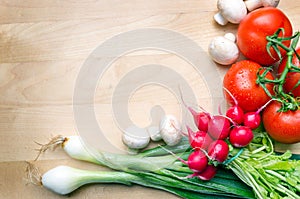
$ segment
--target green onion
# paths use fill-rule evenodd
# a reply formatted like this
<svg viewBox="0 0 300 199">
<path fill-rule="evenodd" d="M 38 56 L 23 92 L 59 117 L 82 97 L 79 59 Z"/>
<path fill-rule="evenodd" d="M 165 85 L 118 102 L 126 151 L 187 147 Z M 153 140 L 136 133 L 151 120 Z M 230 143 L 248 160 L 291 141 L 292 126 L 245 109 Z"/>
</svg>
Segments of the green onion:
<svg viewBox="0 0 300 199">
<path fill-rule="evenodd" d="M 236 193 L 225 192 L 223 188 L 225 182 L 230 186 L 234 183 L 229 180 L 224 180 L 221 186 L 217 183 L 215 184 L 211 182 L 204 186 L 194 180 L 189 179 L 183 180 L 171 177 L 148 172 L 133 172 L 131 173 L 119 171 L 93 171 L 78 169 L 67 166 L 58 166 L 48 171 L 40 177 L 36 177 L 40 180 L 40 184 L 46 188 L 60 195 L 65 195 L 70 193 L 84 185 L 94 183 L 111 183 L 129 185 L 136 184 L 157 189 L 164 190 L 185 198 L 254 198 L 251 192 L 244 191 L 242 196 L 237 190 Z"/>
<path fill-rule="evenodd" d="M 95 152 L 91 153 L 84 147 L 83 143 L 78 136 L 73 136 L 67 137 L 57 136 L 50 142 L 51 144 L 42 145 L 41 152 L 45 151 L 50 147 L 54 147 L 61 145 L 66 152 L 73 158 L 94 163 L 111 168 L 119 171 L 86 171 L 68 167 L 62 166 L 53 169 L 47 172 L 41 177 L 41 181 L 44 187 L 53 191 L 59 194 L 67 194 L 73 191 L 83 185 L 91 183 L 119 183 L 127 185 L 136 184 L 163 190 L 177 195 L 184 198 L 254 198 L 253 192 L 243 183 L 239 180 L 234 175 L 230 176 L 225 171 L 221 171 L 211 182 L 203 181 L 197 178 L 187 178 L 192 172 L 173 155 L 170 155 L 169 150 L 176 153 L 176 155 L 186 158 L 189 153 L 188 145 L 183 146 L 186 141 L 184 138 L 181 145 L 164 148 L 160 146 L 145 151 L 136 155 L 113 154 L 104 152 Z M 58 185 L 50 180 L 52 177 L 61 183 Z"/>
<path fill-rule="evenodd" d="M 84 184 L 95 183 L 119 183 L 127 185 L 137 184 L 170 192 L 184 198 L 257 198 L 261 199 L 268 198 L 281 198 L 300 199 L 300 160 L 291 160 L 291 154 L 289 151 L 281 155 L 275 153 L 272 141 L 265 132 L 256 132 L 253 141 L 246 147 L 243 150 L 231 147 L 229 159 L 222 165 L 217 174 L 211 181 L 203 181 L 197 178 L 188 178 L 193 173 L 186 165 L 179 161 L 179 157 L 186 160 L 191 151 L 187 139 L 183 139 L 179 145 L 175 146 L 160 146 L 146 150 L 136 155 L 115 154 L 98 151 L 89 152 L 81 140 L 78 136 L 63 137 L 59 136 L 50 141 L 51 144 L 42 145 L 41 152 L 58 145 L 62 146 L 68 155 L 75 159 L 86 161 L 105 166 L 117 171 L 104 172 L 98 171 L 87 171 L 66 167 L 61 167 L 57 175 L 65 175 L 69 173 L 70 177 L 59 181 L 65 184 L 66 188 L 62 185 L 58 187 L 51 187 L 45 177 L 51 175 L 51 170 L 44 174 L 41 181 L 45 187 L 59 194 L 66 194 L 71 192 Z M 70 171 L 61 172 L 65 169 Z"/>
</svg>

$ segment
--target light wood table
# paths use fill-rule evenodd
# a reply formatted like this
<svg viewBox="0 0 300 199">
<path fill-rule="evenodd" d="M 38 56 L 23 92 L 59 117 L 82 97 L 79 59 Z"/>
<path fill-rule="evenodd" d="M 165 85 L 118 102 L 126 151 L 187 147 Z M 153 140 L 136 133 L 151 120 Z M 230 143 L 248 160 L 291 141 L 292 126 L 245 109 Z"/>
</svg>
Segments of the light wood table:
<svg viewBox="0 0 300 199">
<path fill-rule="evenodd" d="M 100 1 L 89 0 L 85 1 L 72 0 L 64 1 L 42 0 L 43 1 L 29 0 L 20 1 L 14 0 L 1 0 L 0 5 L 0 153 L 0 198 L 64 198 L 40 187 L 29 184 L 24 180 L 25 174 L 25 161 L 33 160 L 37 153 L 34 149 L 38 147 L 34 141 L 44 143 L 48 141 L 52 136 L 60 134 L 67 135 L 72 135 L 77 133 L 72 103 L 75 83 L 80 70 L 85 61 L 95 48 L 114 36 L 128 31 L 144 28 L 158 28 L 170 30 L 185 36 L 196 43 L 207 53 L 208 44 L 213 37 L 229 32 L 235 33 L 237 26 L 230 24 L 224 27 L 218 26 L 213 20 L 213 16 L 216 12 L 216 1 L 194 0 L 153 0 L 149 1 L 135 0 L 124 1 L 120 0 Z M 108 138 L 117 144 L 121 144 L 119 131 L 112 116 L 111 102 L 114 89 L 125 74 L 137 67 L 147 64 L 157 64 L 171 67 L 182 75 L 196 94 L 197 102 L 205 108 L 211 110 L 210 96 L 205 82 L 201 76 L 197 75 L 191 65 L 174 54 L 156 50 L 143 49 L 118 57 L 104 74 L 95 91 L 95 107 L 97 120 L 102 124 L 104 132 L 109 132 Z M 158 85 L 146 85 L 137 90 L 130 99 L 128 104 L 130 117 L 138 125 L 146 127 L 149 123 L 149 111 L 154 105 L 159 104 L 169 113 L 177 115 L 181 112 L 177 100 L 173 93 Z M 101 185 L 87 185 L 71 194 L 71 198 L 158 198 L 176 198 L 176 196 L 160 191 L 136 186 L 130 187 L 119 185 Z M 60 148 L 54 152 L 49 151 L 42 155 L 36 164 L 42 172 L 61 164 L 69 165 L 80 168 L 99 169 L 99 167 L 70 159 Z M 293 23 L 295 31 L 300 29 L 300 1 L 290 1 L 282 0 L 279 6 L 289 17 Z M 228 67 L 217 66 L 216 72 L 221 79 Z M 299 145 L 294 145 L 291 149 L 295 152 L 299 152 Z M 286 146 L 278 146 L 285 151 Z"/>
</svg>

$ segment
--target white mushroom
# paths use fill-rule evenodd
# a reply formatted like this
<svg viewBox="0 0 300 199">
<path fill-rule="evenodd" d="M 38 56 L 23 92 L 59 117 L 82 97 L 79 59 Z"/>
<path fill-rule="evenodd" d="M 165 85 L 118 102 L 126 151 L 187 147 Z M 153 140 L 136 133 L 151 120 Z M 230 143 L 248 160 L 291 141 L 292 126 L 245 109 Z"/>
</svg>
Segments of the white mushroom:
<svg viewBox="0 0 300 199">
<path fill-rule="evenodd" d="M 160 133 L 159 127 L 157 126 L 151 126 L 147 128 L 147 130 L 152 141 L 159 141 L 163 138 L 162 137 Z"/>
<path fill-rule="evenodd" d="M 149 143 L 150 141 L 150 137 L 146 129 L 137 127 L 135 126 L 130 126 L 123 132 L 122 139 L 123 143 L 131 149 L 142 149 L 146 147 Z"/>
<path fill-rule="evenodd" d="M 165 143 L 170 146 L 173 146 L 177 144 L 181 141 L 182 136 L 181 131 L 181 127 L 179 122 L 174 115 L 165 115 L 161 120 L 159 130 L 160 128 L 160 133 Z"/>
<path fill-rule="evenodd" d="M 250 12 L 260 7 L 277 7 L 280 1 L 281 0 L 245 0 L 244 2 L 247 8 Z"/>
<path fill-rule="evenodd" d="M 219 36 L 214 38 L 211 42 L 209 46 L 208 51 L 213 60 L 218 63 L 222 65 L 229 65 L 233 63 L 238 59 L 239 55 L 239 51 L 238 47 L 235 42 L 235 35 L 231 33 L 228 33 L 223 36 Z"/>
<path fill-rule="evenodd" d="M 217 5 L 217 7 L 219 11 L 215 16 L 214 14 L 214 18 L 217 23 L 221 25 L 225 25 L 229 22 L 228 21 L 235 24 L 239 24 L 242 19 L 247 15 L 247 9 L 243 1 L 244 0 L 218 0 Z"/>
</svg>

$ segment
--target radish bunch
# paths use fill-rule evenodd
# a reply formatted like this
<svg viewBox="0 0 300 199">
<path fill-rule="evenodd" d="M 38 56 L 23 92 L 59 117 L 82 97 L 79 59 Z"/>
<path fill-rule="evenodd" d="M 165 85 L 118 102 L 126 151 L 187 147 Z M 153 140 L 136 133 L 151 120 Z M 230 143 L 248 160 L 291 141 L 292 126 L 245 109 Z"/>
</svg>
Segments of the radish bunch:
<svg viewBox="0 0 300 199">
<path fill-rule="evenodd" d="M 235 147 L 244 147 L 248 145 L 252 140 L 254 136 L 252 130 L 256 129 L 257 128 L 261 125 L 261 112 L 268 104 L 274 100 L 275 99 L 270 100 L 256 111 L 244 112 L 240 106 L 239 108 L 238 102 L 234 96 L 225 88 L 224 89 L 231 97 L 233 99 L 234 105 L 233 105 L 227 109 L 226 113 L 226 117 L 227 117 L 231 120 L 232 126 L 231 130 L 229 134 L 229 140 L 231 144 Z"/>
<path fill-rule="evenodd" d="M 229 145 L 238 148 L 246 147 L 254 138 L 253 130 L 259 127 L 261 123 L 261 118 L 260 113 L 267 104 L 254 112 L 244 112 L 242 108 L 238 104 L 237 100 L 229 93 L 234 100 L 234 104 L 228 108 L 225 115 L 212 115 L 205 111 L 199 112 L 187 106 L 188 109 L 193 116 L 194 122 L 198 129 L 194 132 L 191 128 L 187 126 L 187 132 L 190 145 L 193 149 L 186 162 L 185 162 L 194 173 L 192 176 L 196 176 L 203 180 L 209 180 L 214 177 L 217 171 L 217 166 L 224 163 L 227 159 L 230 149 Z M 223 89 L 228 92 L 226 88 Z"/>
<path fill-rule="evenodd" d="M 206 112 L 197 112 L 189 107 L 188 108 L 193 116 L 195 124 L 198 128 L 195 132 L 188 126 L 187 127 L 189 142 L 193 150 L 189 156 L 187 161 L 185 162 L 188 166 L 194 173 L 191 177 L 197 177 L 203 180 L 208 180 L 212 179 L 215 175 L 217 171 L 217 165 L 223 163 L 227 159 L 229 152 L 229 147 L 225 139 L 228 138 L 229 133 L 231 125 L 230 120 L 227 118 L 219 115 L 213 116 Z"/>
</svg>

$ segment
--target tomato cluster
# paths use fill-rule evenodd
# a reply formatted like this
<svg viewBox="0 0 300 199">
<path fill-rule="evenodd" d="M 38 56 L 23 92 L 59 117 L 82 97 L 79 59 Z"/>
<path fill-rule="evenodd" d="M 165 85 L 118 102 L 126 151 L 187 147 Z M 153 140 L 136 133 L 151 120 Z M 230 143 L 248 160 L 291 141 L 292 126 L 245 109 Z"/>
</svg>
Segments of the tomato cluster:
<svg viewBox="0 0 300 199">
<path fill-rule="evenodd" d="M 284 112 L 280 111 L 282 105 L 278 102 L 273 102 L 264 110 L 262 119 L 266 130 L 273 139 L 283 143 L 289 144 L 294 143 L 300 142 L 300 109 L 295 110 L 293 111 L 289 110 Z M 285 80 L 283 86 L 284 91 L 287 93 L 291 93 L 295 98 L 299 100 L 300 96 L 300 72 L 288 72 Z M 277 75 L 279 78 L 282 73 L 287 65 L 288 59 L 286 56 L 280 63 L 278 69 L 278 73 Z M 294 52 L 291 62 L 295 66 L 300 68 L 300 60 Z M 300 54 L 300 48 L 295 52 Z"/>
<path fill-rule="evenodd" d="M 240 117 L 234 119 L 237 124 L 243 119 L 238 112 L 252 112 L 261 109 L 265 104 L 271 100 L 271 98 L 259 84 L 257 84 L 257 74 L 262 73 L 266 70 L 255 62 L 248 60 L 243 60 L 238 62 L 237 62 L 231 66 L 225 75 L 223 81 L 223 87 L 229 91 L 224 93 L 226 99 L 231 105 L 239 104 L 239 108 L 232 106 L 231 109 L 231 113 L 229 113 L 228 117 Z M 284 143 L 295 143 L 300 141 L 300 110 L 280 112 L 280 103 L 275 101 L 267 106 L 262 112 L 262 119 L 265 129 L 274 140 Z M 283 88 L 288 92 L 293 92 L 295 97 L 299 97 L 300 87 L 295 87 L 296 82 L 300 81 L 300 73 L 293 72 L 289 72 Z M 274 95 L 274 86 L 271 82 L 265 85 L 271 95 Z M 286 63 L 286 57 L 281 63 L 279 67 L 279 73 L 281 73 Z M 275 79 L 272 73 L 269 70 L 266 74 L 266 78 L 273 80 Z M 294 54 L 293 61 L 298 67 L 300 66 L 299 61 Z M 244 125 L 251 126 L 248 121 L 244 121 Z M 237 100 L 234 103 L 233 97 Z"/>
<path fill-rule="evenodd" d="M 262 121 L 266 130 L 274 140 L 284 143 L 293 143 L 300 142 L 300 69 L 300 53 L 300 49 L 295 50 L 300 34 L 298 31 L 294 36 L 292 25 L 289 19 L 280 9 L 268 7 L 266 8 L 260 8 L 251 12 L 243 19 L 239 25 L 237 33 L 237 44 L 239 49 L 248 60 L 238 61 L 231 66 L 225 75 L 223 81 L 223 85 L 229 92 L 224 93 L 226 100 L 233 105 L 235 104 L 232 97 L 229 93 L 233 95 L 242 110 L 246 112 L 256 111 L 273 98 L 274 101 L 267 106 L 262 112 Z M 244 125 L 249 126 L 245 120 Z"/>
</svg>

